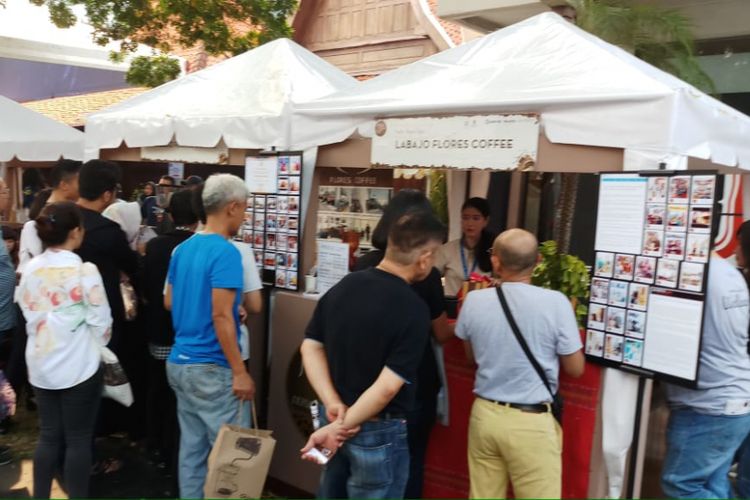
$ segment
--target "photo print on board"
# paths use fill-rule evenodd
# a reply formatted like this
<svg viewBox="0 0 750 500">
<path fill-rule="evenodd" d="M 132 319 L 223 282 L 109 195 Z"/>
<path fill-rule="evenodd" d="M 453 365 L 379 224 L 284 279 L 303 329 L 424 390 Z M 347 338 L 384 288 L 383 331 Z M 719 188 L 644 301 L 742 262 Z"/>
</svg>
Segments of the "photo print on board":
<svg viewBox="0 0 750 500">
<path fill-rule="evenodd" d="M 625 334 L 628 336 L 643 339 L 645 335 L 646 319 L 646 313 L 640 311 L 628 310 L 626 317 L 626 323 Z"/>
<path fill-rule="evenodd" d="M 634 281 L 647 284 L 653 284 L 656 272 L 656 259 L 652 257 L 638 256 L 635 261 L 635 268 Z"/>
<path fill-rule="evenodd" d="M 666 213 L 666 209 L 664 205 L 647 205 L 646 224 L 646 229 L 664 230 L 665 225 Z"/>
<path fill-rule="evenodd" d="M 684 232 L 687 230 L 688 222 L 688 207 L 685 205 L 669 205 L 668 210 L 667 231 L 680 232 Z"/>
<path fill-rule="evenodd" d="M 290 172 L 290 158 L 286 156 L 279 156 L 277 162 L 279 175 L 288 175 Z"/>
<path fill-rule="evenodd" d="M 664 287 L 676 288 L 678 280 L 679 268 L 679 261 L 667 259 L 659 259 L 657 267 L 656 285 Z"/>
<path fill-rule="evenodd" d="M 604 333 L 600 331 L 592 330 L 587 330 L 586 345 L 586 354 L 594 356 L 602 357 L 604 350 Z"/>
<path fill-rule="evenodd" d="M 688 204 L 690 192 L 690 176 L 675 176 L 670 179 L 669 196 L 668 200 L 670 204 Z"/>
<path fill-rule="evenodd" d="M 628 287 L 629 283 L 620 281 L 611 281 L 610 283 L 608 303 L 610 305 L 624 308 L 627 304 L 628 298 Z"/>
<path fill-rule="evenodd" d="M 621 362 L 623 355 L 623 344 L 624 338 L 618 335 L 606 334 L 604 358 L 609 360 Z"/>
<path fill-rule="evenodd" d="M 615 279 L 631 280 L 633 279 L 634 261 L 634 256 L 630 255 L 622 254 L 616 254 L 615 258 L 614 277 Z"/>
<path fill-rule="evenodd" d="M 628 308 L 640 311 L 644 311 L 647 309 L 649 293 L 649 286 L 644 284 L 636 283 L 631 283 L 629 289 Z"/>
<path fill-rule="evenodd" d="M 664 232 L 657 230 L 646 230 L 644 237 L 644 245 L 642 253 L 647 256 L 655 257 L 659 257 L 662 255 L 663 247 Z"/>
<path fill-rule="evenodd" d="M 712 175 L 707 175 L 703 176 L 694 176 L 692 181 L 691 202 L 695 205 L 712 205 L 714 201 L 716 184 L 716 176 Z"/>
<path fill-rule="evenodd" d="M 666 203 L 667 199 L 667 195 L 668 177 L 648 177 L 647 200 L 650 203 Z"/>
<path fill-rule="evenodd" d="M 690 212 L 690 224 L 689 228 L 692 233 L 710 233 L 711 225 L 712 209 L 709 207 L 692 206 Z"/>
<path fill-rule="evenodd" d="M 592 281 L 590 299 L 593 302 L 605 304 L 608 304 L 609 280 L 595 277 Z"/>
<path fill-rule="evenodd" d="M 688 234 L 686 246 L 686 252 L 685 259 L 690 262 L 696 262 L 707 263 L 710 255 L 710 234 L 705 234 L 691 233 L 693 234 Z"/>
<path fill-rule="evenodd" d="M 607 306 L 599 304 L 591 303 L 588 309 L 588 321 L 587 323 L 589 328 L 600 330 L 605 330 L 606 315 Z"/>
<path fill-rule="evenodd" d="M 703 289 L 705 266 L 701 263 L 686 262 L 681 265 L 680 274 L 679 287 L 680 289 L 694 292 L 701 292 Z"/>
<path fill-rule="evenodd" d="M 301 161 L 301 157 L 297 156 L 294 156 L 290 157 L 290 174 L 293 175 L 300 175 L 301 173 L 302 166 Z"/>
<path fill-rule="evenodd" d="M 263 267 L 268 270 L 274 270 L 276 265 L 276 256 L 275 252 L 270 252 L 266 251 L 264 254 Z"/>
<path fill-rule="evenodd" d="M 600 277 L 610 278 L 613 276 L 614 260 L 614 254 L 607 252 L 597 252 L 596 255 L 595 270 L 594 275 Z"/>
<path fill-rule="evenodd" d="M 627 310 L 613 307 L 609 307 L 607 310 L 606 325 L 605 331 L 612 333 L 623 334 L 625 327 L 625 314 Z"/>
<path fill-rule="evenodd" d="M 643 341 L 629 338 L 625 338 L 624 345 L 623 363 L 635 366 L 641 366 L 643 358 L 643 348 L 644 344 Z"/>
</svg>

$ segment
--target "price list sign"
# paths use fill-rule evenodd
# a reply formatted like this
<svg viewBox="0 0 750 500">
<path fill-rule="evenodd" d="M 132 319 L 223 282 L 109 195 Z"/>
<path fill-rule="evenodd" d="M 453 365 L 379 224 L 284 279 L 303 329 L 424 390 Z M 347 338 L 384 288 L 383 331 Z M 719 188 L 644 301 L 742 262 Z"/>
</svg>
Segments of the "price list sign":
<svg viewBox="0 0 750 500">
<path fill-rule="evenodd" d="M 244 221 L 237 238 L 252 246 L 256 263 L 264 284 L 291 290 L 299 290 L 300 222 L 300 215 L 302 171 L 302 155 L 298 153 L 280 153 L 276 155 L 246 158 L 245 181 L 252 193 L 249 197 Z"/>
<path fill-rule="evenodd" d="M 590 361 L 688 385 L 696 384 L 702 331 L 706 284 L 716 218 L 720 178 L 715 174 L 676 174 L 661 172 L 652 174 L 603 174 L 600 179 L 594 263 L 588 312 L 585 352 Z"/>
</svg>

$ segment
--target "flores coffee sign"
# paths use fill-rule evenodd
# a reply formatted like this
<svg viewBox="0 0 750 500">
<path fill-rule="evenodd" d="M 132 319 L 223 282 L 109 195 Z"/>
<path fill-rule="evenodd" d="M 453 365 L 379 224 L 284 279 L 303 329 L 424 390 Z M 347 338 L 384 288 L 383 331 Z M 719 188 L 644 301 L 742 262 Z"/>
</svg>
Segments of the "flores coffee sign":
<svg viewBox="0 0 750 500">
<path fill-rule="evenodd" d="M 469 116 L 402 118 L 381 119 L 376 122 L 372 145 L 372 163 L 379 166 L 408 167 L 487 168 L 504 170 L 533 167 L 536 159 L 539 129 L 538 117 L 529 115 L 474 115 Z"/>
</svg>

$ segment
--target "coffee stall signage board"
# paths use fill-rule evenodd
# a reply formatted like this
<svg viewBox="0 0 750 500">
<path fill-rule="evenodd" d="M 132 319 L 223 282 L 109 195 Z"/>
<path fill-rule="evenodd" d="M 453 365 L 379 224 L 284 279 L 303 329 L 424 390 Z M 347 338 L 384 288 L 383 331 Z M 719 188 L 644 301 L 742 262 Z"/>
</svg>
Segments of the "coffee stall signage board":
<svg viewBox="0 0 750 500">
<path fill-rule="evenodd" d="M 236 238 L 253 247 L 256 264 L 264 284 L 290 290 L 299 290 L 299 261 L 301 242 L 300 238 L 301 230 L 300 216 L 302 180 L 302 153 L 280 152 L 278 154 L 250 157 L 246 158 L 245 180 L 250 192 L 244 222 Z"/>
<path fill-rule="evenodd" d="M 371 164 L 378 166 L 401 167 L 437 167 L 467 169 L 472 168 L 501 170 L 526 169 L 533 167 L 536 162 L 539 133 L 539 119 L 537 115 L 471 115 L 431 117 L 384 118 L 376 121 L 372 141 Z"/>
<path fill-rule="evenodd" d="M 714 173 L 693 174 L 668 172 L 656 172 L 647 174 L 602 174 L 600 179 L 594 263 L 588 312 L 585 353 L 589 361 L 694 387 L 697 380 L 709 262 L 718 221 L 721 178 Z"/>
</svg>

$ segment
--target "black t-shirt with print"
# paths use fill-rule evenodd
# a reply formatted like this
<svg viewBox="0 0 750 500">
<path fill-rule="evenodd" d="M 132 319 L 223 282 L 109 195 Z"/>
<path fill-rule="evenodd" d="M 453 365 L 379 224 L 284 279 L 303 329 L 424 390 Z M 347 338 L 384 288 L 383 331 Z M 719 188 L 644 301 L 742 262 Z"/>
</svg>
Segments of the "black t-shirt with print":
<svg viewBox="0 0 750 500">
<path fill-rule="evenodd" d="M 412 410 L 414 403 L 417 368 L 425 350 L 430 328 L 430 314 L 427 306 L 403 279 L 376 268 L 349 274 L 322 297 L 307 328 L 306 337 L 324 343 L 325 350 L 333 383 L 344 404 L 351 405 L 374 383 L 385 366 L 400 376 L 407 382 L 393 400 L 384 408 L 383 412 L 402 413 Z"/>
</svg>

